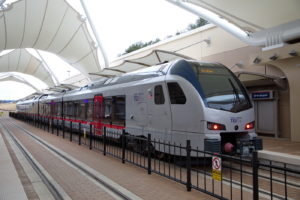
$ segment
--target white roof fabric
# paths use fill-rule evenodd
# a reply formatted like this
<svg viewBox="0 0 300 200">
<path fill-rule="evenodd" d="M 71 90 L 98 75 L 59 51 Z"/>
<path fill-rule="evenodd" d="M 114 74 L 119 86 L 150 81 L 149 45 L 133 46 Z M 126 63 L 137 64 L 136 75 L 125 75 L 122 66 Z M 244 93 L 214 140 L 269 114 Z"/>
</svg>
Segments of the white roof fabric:
<svg viewBox="0 0 300 200">
<path fill-rule="evenodd" d="M 51 74 L 44 67 L 41 61 L 36 58 L 29 53 L 26 49 L 17 49 L 13 51 L 0 57 L 0 72 L 18 72 L 26 74 L 31 75 L 39 79 L 49 86 L 53 86 L 54 84 Z"/>
<path fill-rule="evenodd" d="M 192 60 L 193 59 L 189 57 L 184 55 L 172 52 L 163 50 L 153 50 L 146 55 L 142 57 L 134 59 L 129 60 L 125 60 L 121 63 L 110 67 L 111 68 L 106 68 L 99 72 L 99 76 L 108 77 L 115 76 L 134 71 L 147 67 L 149 67 L 157 64 L 174 60 L 179 59 L 188 59 Z"/>
<path fill-rule="evenodd" d="M 31 87 L 38 92 L 41 92 L 41 90 L 36 87 L 31 83 L 24 78 L 21 78 L 23 77 L 16 75 L 9 74 L 5 75 L 1 75 L 0 77 L 0 81 L 13 81 L 25 84 Z"/>
<path fill-rule="evenodd" d="M 191 0 L 187 1 L 199 6 L 216 13 L 242 29 L 246 31 L 255 32 L 261 31 L 270 28 L 283 24 L 298 20 L 300 19 L 300 0 L 290 0 L 286 1 L 282 0 L 252 0 L 248 1 L 234 0 L 227 1 L 221 0 Z"/>
<path fill-rule="evenodd" d="M 53 53 L 57 55 L 65 61 L 86 75 L 90 72 L 97 72 L 101 69 L 98 58 L 96 45 L 93 40 L 88 31 L 85 19 L 64 0 L 20 0 L 8 6 L 7 9 L 0 11 L 0 50 L 12 49 L 29 48 L 39 49 Z M 0 68 L 7 67 L 7 65 L 1 65 Z"/>
</svg>

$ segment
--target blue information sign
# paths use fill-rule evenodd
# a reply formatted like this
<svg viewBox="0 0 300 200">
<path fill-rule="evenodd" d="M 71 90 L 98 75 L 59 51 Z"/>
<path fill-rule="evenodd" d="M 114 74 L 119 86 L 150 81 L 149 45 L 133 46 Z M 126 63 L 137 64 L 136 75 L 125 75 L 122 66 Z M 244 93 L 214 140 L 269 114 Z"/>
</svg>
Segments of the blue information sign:
<svg viewBox="0 0 300 200">
<path fill-rule="evenodd" d="M 273 98 L 271 94 L 271 91 L 265 91 L 261 92 L 256 92 L 252 93 L 252 99 L 269 99 Z"/>
</svg>

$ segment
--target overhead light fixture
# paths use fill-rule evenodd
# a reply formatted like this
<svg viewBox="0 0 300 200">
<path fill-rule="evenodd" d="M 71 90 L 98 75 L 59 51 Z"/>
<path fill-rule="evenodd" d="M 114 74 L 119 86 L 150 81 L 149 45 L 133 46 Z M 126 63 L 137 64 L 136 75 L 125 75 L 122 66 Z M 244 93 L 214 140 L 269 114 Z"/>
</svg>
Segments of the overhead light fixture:
<svg viewBox="0 0 300 200">
<path fill-rule="evenodd" d="M 238 62 L 233 65 L 231 65 L 233 66 L 229 68 L 230 70 L 236 66 L 239 68 L 242 68 L 244 66 L 244 62 L 242 61 L 240 61 Z"/>
<path fill-rule="evenodd" d="M 242 68 L 244 66 L 244 62 L 242 61 L 240 61 L 235 64 L 235 65 L 240 68 Z"/>
<path fill-rule="evenodd" d="M 289 55 L 294 56 L 298 56 L 298 52 L 294 50 L 293 49 L 290 53 L 289 51 Z"/>
<path fill-rule="evenodd" d="M 208 47 L 211 43 L 211 38 L 209 36 L 208 38 L 203 40 L 203 41 L 207 43 L 207 45 Z"/>
<path fill-rule="evenodd" d="M 275 53 L 275 54 L 272 55 L 269 59 L 273 60 L 273 61 L 277 60 L 279 56 Z"/>
<path fill-rule="evenodd" d="M 257 56 L 253 61 L 253 63 L 257 64 L 261 62 L 261 58 Z"/>
</svg>

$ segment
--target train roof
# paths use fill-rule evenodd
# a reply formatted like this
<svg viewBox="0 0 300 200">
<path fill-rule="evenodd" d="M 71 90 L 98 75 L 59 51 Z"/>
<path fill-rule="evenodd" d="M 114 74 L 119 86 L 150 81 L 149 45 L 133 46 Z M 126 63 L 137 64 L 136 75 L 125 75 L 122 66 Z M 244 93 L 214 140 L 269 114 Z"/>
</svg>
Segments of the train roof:
<svg viewBox="0 0 300 200">
<path fill-rule="evenodd" d="M 182 64 L 189 62 L 196 62 L 202 65 L 214 65 L 223 66 L 217 63 L 205 62 L 201 62 L 193 60 L 180 59 L 170 62 L 164 63 L 149 67 L 139 70 L 114 77 L 102 79 L 80 88 L 71 90 L 65 91 L 49 94 L 39 95 L 32 98 L 28 100 L 27 99 L 22 101 L 23 103 L 27 101 L 34 101 L 39 99 L 46 102 L 54 100 L 59 100 L 63 97 L 65 100 L 69 100 L 75 97 L 81 99 L 92 98 L 93 93 L 92 90 L 99 89 L 103 87 L 111 86 L 119 84 L 128 83 L 141 80 L 163 76 L 169 73 L 174 74 L 178 73 L 178 68 L 181 71 L 185 70 Z M 177 70 L 177 73 L 172 73 L 173 68 Z"/>
</svg>

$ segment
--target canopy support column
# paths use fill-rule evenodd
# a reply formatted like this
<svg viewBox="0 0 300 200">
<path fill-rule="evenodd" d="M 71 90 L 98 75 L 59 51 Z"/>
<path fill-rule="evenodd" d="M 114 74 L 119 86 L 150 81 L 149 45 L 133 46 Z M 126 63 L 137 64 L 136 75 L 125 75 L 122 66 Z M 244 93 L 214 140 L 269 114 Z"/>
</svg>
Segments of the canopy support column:
<svg viewBox="0 0 300 200">
<path fill-rule="evenodd" d="M 99 35 L 97 32 L 97 31 L 95 27 L 88 11 L 85 3 L 84 0 L 80 0 L 81 3 L 87 18 L 91 27 L 98 44 L 98 46 L 102 54 L 104 61 L 105 68 L 108 68 L 109 66 L 109 64 L 107 56 L 105 51 L 100 40 Z M 100 68 L 99 71 L 101 70 Z"/>
<path fill-rule="evenodd" d="M 50 74 L 52 79 L 53 79 L 53 81 L 56 86 L 59 85 L 59 82 L 57 78 L 51 69 L 48 64 L 44 59 L 40 53 L 37 49 L 35 49 L 37 53 L 42 61 L 43 64 L 46 69 Z"/>
</svg>

